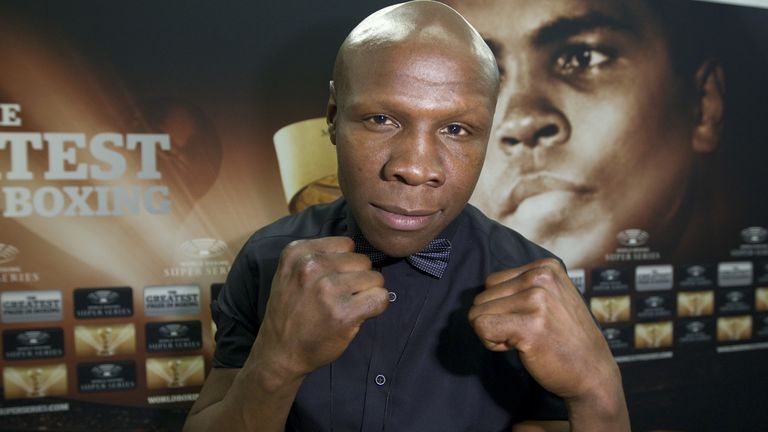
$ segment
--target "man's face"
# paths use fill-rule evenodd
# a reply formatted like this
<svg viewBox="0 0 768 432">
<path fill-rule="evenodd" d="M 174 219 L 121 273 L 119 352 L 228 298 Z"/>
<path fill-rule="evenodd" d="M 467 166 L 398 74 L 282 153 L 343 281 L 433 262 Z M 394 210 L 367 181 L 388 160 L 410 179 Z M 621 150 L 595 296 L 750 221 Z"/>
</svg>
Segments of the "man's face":
<svg viewBox="0 0 768 432">
<path fill-rule="evenodd" d="M 641 228 L 658 237 L 676 214 L 685 193 L 693 157 L 691 133 L 695 115 L 690 95 L 693 81 L 684 82 L 674 73 L 668 46 L 657 20 L 639 0 L 473 0 L 456 2 L 457 9 L 479 30 L 496 54 L 502 73 L 502 85 L 484 170 L 471 201 L 491 216 L 561 255 L 570 266 L 588 265 L 603 259 L 601 254 L 615 247 L 617 233 L 628 228 Z"/>
<path fill-rule="evenodd" d="M 481 170 L 493 116 L 496 96 L 494 85 L 478 74 L 477 60 L 461 51 L 424 45 L 403 44 L 378 50 L 371 55 L 353 55 L 346 64 L 346 85 L 338 88 L 329 105 L 329 119 L 333 126 L 332 136 L 337 147 L 339 180 L 343 193 L 364 235 L 376 247 L 391 256 L 406 256 L 420 250 L 455 218 L 469 199 Z"/>
</svg>

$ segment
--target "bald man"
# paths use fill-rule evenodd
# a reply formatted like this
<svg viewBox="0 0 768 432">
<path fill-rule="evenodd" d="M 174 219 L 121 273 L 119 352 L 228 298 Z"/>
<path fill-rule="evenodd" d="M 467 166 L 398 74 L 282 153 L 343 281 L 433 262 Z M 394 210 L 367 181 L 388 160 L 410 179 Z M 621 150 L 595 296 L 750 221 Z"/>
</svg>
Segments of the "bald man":
<svg viewBox="0 0 768 432">
<path fill-rule="evenodd" d="M 218 327 L 214 366 L 187 421 L 186 430 L 269 431 L 501 431 L 568 430 L 605 431 L 629 430 L 619 371 L 604 340 L 559 261 L 543 249 L 488 218 L 467 203 L 477 181 L 485 155 L 499 84 L 498 69 L 489 48 L 459 14 L 438 2 L 418 1 L 388 7 L 368 17 L 349 34 L 338 52 L 327 110 L 329 132 L 338 154 L 338 176 L 344 198 L 280 220 L 256 232 L 242 249 L 212 310 Z"/>
</svg>

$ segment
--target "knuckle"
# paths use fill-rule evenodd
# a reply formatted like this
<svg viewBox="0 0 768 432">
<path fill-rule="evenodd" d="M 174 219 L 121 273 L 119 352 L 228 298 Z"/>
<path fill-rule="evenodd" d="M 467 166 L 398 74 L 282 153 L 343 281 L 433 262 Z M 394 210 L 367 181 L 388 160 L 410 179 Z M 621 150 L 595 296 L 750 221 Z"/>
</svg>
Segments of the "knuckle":
<svg viewBox="0 0 768 432">
<path fill-rule="evenodd" d="M 496 321 L 494 317 L 490 315 L 481 315 L 474 320 L 474 327 L 476 332 L 481 339 L 490 340 L 494 339 L 497 333 L 497 325 Z"/>
<path fill-rule="evenodd" d="M 322 297 L 331 297 L 335 294 L 335 289 L 334 289 L 336 285 L 332 278 L 328 276 L 322 276 L 315 282 L 315 286 L 319 295 Z"/>
<path fill-rule="evenodd" d="M 352 324 L 350 316 L 343 307 L 331 307 L 330 312 L 330 319 L 334 326 L 341 326 L 346 327 Z"/>
<path fill-rule="evenodd" d="M 539 333 L 545 329 L 546 325 L 546 318 L 545 314 L 540 311 L 531 315 L 528 321 L 528 325 L 529 333 Z"/>
<path fill-rule="evenodd" d="M 343 248 L 348 251 L 353 251 L 355 247 L 355 244 L 353 239 L 349 237 L 343 236 L 338 238 L 341 243 Z"/>
<path fill-rule="evenodd" d="M 527 298 L 528 302 L 532 304 L 537 309 L 546 308 L 548 301 L 549 294 L 547 290 L 538 286 L 536 286 L 527 290 Z"/>
<path fill-rule="evenodd" d="M 382 289 L 369 297 L 366 302 L 367 312 L 370 314 L 379 314 L 383 312 L 386 308 L 388 304 L 388 298 L 386 290 Z"/>
<path fill-rule="evenodd" d="M 544 258 L 534 261 L 534 269 L 539 270 L 546 270 L 552 272 L 553 274 L 563 268 L 561 262 L 554 258 L 548 257 L 549 258 Z"/>
<path fill-rule="evenodd" d="M 356 268 L 362 269 L 365 270 L 371 270 L 372 268 L 372 263 L 370 259 L 367 255 L 361 254 L 355 254 L 356 262 L 355 261 Z"/>
<path fill-rule="evenodd" d="M 304 284 L 311 282 L 321 267 L 320 257 L 314 253 L 307 253 L 302 255 L 301 255 L 296 259 L 295 266 L 295 270 L 301 283 Z"/>
<path fill-rule="evenodd" d="M 370 277 L 370 282 L 372 286 L 383 287 L 384 283 L 384 278 L 382 274 L 380 272 L 371 270 L 369 271 Z M 387 295 L 387 291 L 383 289 L 382 290 L 382 295 L 386 296 Z"/>
<path fill-rule="evenodd" d="M 549 257 L 550 258 L 545 258 L 540 260 L 542 266 L 545 267 L 552 269 L 555 268 L 559 268 L 561 267 L 561 263 L 557 259 Z"/>
<path fill-rule="evenodd" d="M 297 254 L 305 240 L 294 240 L 286 245 L 281 252 L 281 259 L 289 259 Z"/>
<path fill-rule="evenodd" d="M 556 280 L 556 276 L 554 271 L 552 268 L 544 266 L 531 271 L 531 283 L 540 286 L 551 286 L 555 284 Z"/>
</svg>

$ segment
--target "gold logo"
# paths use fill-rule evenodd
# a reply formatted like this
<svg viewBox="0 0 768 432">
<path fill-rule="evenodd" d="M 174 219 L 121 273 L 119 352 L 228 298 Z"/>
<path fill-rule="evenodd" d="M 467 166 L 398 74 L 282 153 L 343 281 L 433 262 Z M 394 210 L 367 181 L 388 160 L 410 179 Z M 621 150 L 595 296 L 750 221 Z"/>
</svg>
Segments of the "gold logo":
<svg viewBox="0 0 768 432">
<path fill-rule="evenodd" d="M 664 348 L 672 346 L 673 330 L 673 326 L 671 321 L 639 324 L 635 325 L 635 347 L 638 349 L 645 349 Z"/>
<path fill-rule="evenodd" d="M 742 315 L 744 316 L 722 317 L 718 318 L 717 323 L 717 337 L 718 341 L 724 342 L 746 340 L 752 338 L 752 317 L 748 315 Z"/>
<path fill-rule="evenodd" d="M 146 362 L 147 378 L 147 385 L 149 389 L 159 389 L 198 386 L 203 384 L 205 376 L 203 356 L 186 356 L 182 357 L 147 358 Z"/>
<path fill-rule="evenodd" d="M 66 364 L 45 365 L 41 365 L 28 367 L 6 367 L 3 371 L 3 384 L 5 389 L 4 394 L 6 399 L 27 398 L 32 398 L 52 396 L 63 396 L 67 394 L 67 375 Z"/>
<path fill-rule="evenodd" d="M 678 303 L 678 316 L 684 317 L 712 315 L 714 311 L 714 291 L 708 291 L 686 292 L 679 292 L 677 297 Z"/>
<path fill-rule="evenodd" d="M 622 296 L 598 297 L 593 297 L 590 301 L 590 307 L 592 312 L 596 319 L 602 323 L 611 323 L 621 321 L 628 321 L 630 318 L 630 298 L 627 294 Z"/>
<path fill-rule="evenodd" d="M 126 324 L 95 325 L 87 326 L 75 326 L 75 349 L 77 356 L 81 357 L 86 356 L 110 356 L 126 354 L 132 354 L 136 352 L 136 341 L 134 324 L 130 323 Z"/>
<path fill-rule="evenodd" d="M 756 289 L 755 296 L 755 306 L 756 310 L 761 312 L 768 311 L 768 287 L 762 287 Z"/>
</svg>

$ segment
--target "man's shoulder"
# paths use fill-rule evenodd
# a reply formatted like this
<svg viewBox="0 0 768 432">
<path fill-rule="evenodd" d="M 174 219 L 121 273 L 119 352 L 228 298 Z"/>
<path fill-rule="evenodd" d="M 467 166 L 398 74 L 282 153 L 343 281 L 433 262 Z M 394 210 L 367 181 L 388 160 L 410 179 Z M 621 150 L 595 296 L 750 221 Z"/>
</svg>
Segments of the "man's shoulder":
<svg viewBox="0 0 768 432">
<path fill-rule="evenodd" d="M 342 198 L 331 203 L 311 206 L 301 212 L 283 217 L 259 229 L 251 235 L 246 244 L 246 248 L 259 248 L 285 246 L 292 241 L 343 234 L 346 218 L 346 203 Z M 278 253 L 283 248 L 279 247 Z"/>
<path fill-rule="evenodd" d="M 473 238 L 481 245 L 488 248 L 491 257 L 503 267 L 517 266 L 529 262 L 544 258 L 559 258 L 543 247 L 528 239 L 520 233 L 488 217 L 474 206 L 467 204 L 464 213 L 465 227 Z"/>
</svg>

